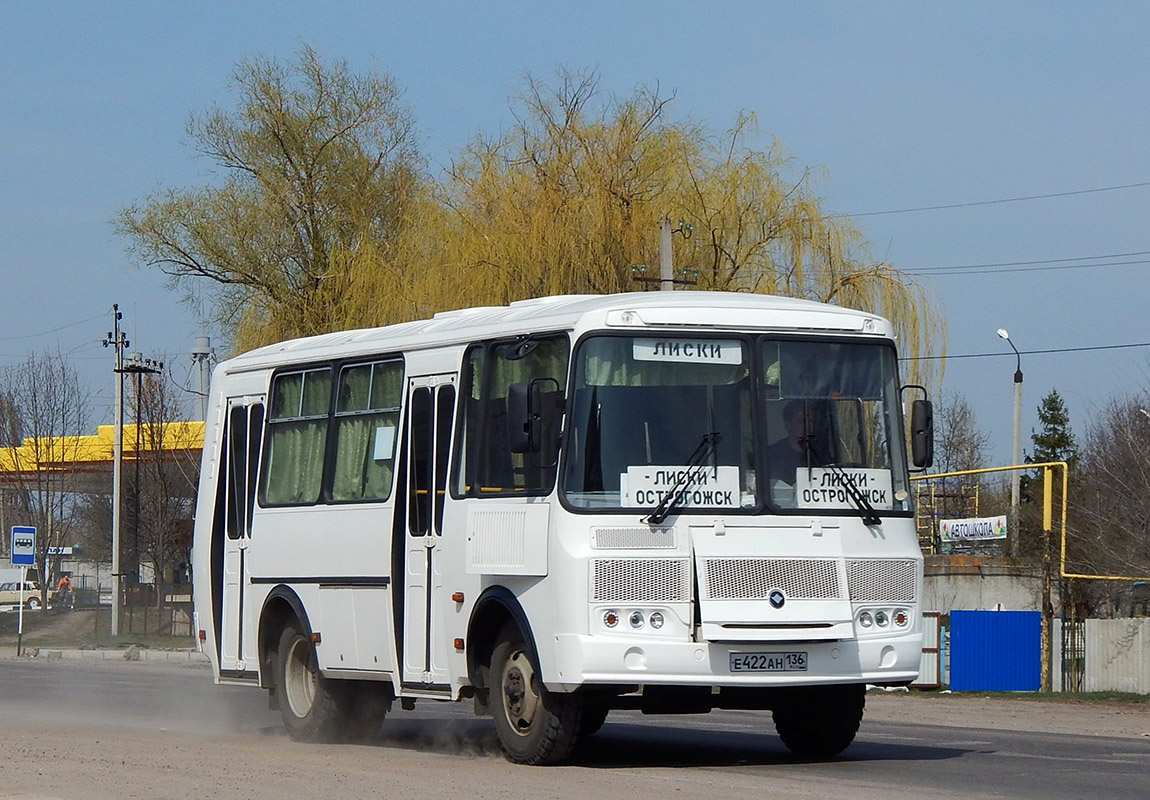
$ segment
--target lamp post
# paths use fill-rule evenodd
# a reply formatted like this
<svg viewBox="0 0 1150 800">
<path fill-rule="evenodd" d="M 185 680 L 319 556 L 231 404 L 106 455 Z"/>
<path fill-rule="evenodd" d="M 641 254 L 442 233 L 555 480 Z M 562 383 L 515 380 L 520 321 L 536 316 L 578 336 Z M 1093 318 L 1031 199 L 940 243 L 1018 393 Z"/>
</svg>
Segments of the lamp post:
<svg viewBox="0 0 1150 800">
<path fill-rule="evenodd" d="M 1010 337 L 1006 329 L 1001 328 L 997 330 L 997 335 L 1008 343 L 1016 355 L 1016 370 L 1014 374 L 1013 429 L 1012 459 L 1013 466 L 1018 466 L 1021 461 L 1021 409 L 1023 377 L 1020 354 Z M 1018 531 L 1020 496 L 1020 470 L 1013 469 L 1011 479 L 1011 513 L 1014 532 L 1010 548 L 1012 555 L 1018 556 Z"/>
</svg>

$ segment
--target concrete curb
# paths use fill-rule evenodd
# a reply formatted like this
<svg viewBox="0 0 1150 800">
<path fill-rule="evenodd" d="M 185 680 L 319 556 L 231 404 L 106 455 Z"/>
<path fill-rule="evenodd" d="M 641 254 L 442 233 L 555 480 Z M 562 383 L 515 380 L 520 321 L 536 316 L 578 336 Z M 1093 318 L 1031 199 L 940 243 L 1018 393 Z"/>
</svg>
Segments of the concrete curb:
<svg viewBox="0 0 1150 800">
<path fill-rule="evenodd" d="M 208 665 L 209 661 L 207 656 L 195 650 L 157 650 L 133 647 L 121 649 L 67 649 L 43 647 L 33 648 L 26 650 L 26 656 L 40 660 L 90 660 L 168 662 Z"/>
</svg>

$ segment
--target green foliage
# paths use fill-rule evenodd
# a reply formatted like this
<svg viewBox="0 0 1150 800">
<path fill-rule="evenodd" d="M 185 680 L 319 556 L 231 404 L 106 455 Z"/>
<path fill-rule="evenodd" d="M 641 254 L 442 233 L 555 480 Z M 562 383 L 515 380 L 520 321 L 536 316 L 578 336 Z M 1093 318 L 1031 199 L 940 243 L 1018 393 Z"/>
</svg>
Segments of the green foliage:
<svg viewBox="0 0 1150 800">
<path fill-rule="evenodd" d="M 1068 410 L 1061 396 L 1056 389 L 1052 389 L 1042 400 L 1037 411 L 1041 427 L 1040 431 L 1032 431 L 1033 453 L 1026 458 L 1026 463 L 1035 463 L 1065 461 L 1073 465 L 1078 453 L 1078 446 L 1071 427 Z"/>
<path fill-rule="evenodd" d="M 452 306 L 498 303 L 547 294 L 639 290 L 633 268 L 648 264 L 647 277 L 657 276 L 659 219 L 672 219 L 679 234 L 674 239 L 675 269 L 688 268 L 695 289 L 781 294 L 871 310 L 894 320 L 908 356 L 920 354 L 943 329 L 927 295 L 904 274 L 867 256 L 865 241 L 847 219 L 824 213 L 812 188 L 809 170 L 789 180 L 792 164 L 777 142 L 764 151 L 749 144 L 754 118 L 743 114 L 729 131 L 717 136 L 698 125 L 668 118 L 669 99 L 645 87 L 624 98 L 601 98 L 596 74 L 561 72 L 553 86 L 530 78 L 515 110 L 516 124 L 501 138 L 477 137 L 449 172 L 442 199 L 450 212 L 446 240 L 457 296 L 443 299 Z"/>
<path fill-rule="evenodd" d="M 142 262 L 159 267 L 195 302 L 201 302 L 208 317 L 233 332 L 240 348 L 281 338 L 323 332 L 338 323 L 349 282 L 347 264 L 361 247 L 380 253 L 401 228 L 420 172 L 410 115 L 399 103 L 399 91 L 389 78 L 373 74 L 357 77 L 341 62 L 326 66 L 312 49 L 305 47 L 291 68 L 264 58 L 241 62 L 232 77 L 240 97 L 236 112 L 215 111 L 191 118 L 187 130 L 199 150 L 224 171 L 222 183 L 208 188 L 164 191 L 120 212 L 117 229 L 129 238 L 132 251 Z"/>
<path fill-rule="evenodd" d="M 409 114 L 398 105 L 398 90 L 385 76 L 353 76 L 342 62 L 327 67 L 306 47 L 293 67 L 259 59 L 241 63 L 233 77 L 241 99 L 237 110 L 193 118 L 188 130 L 200 151 L 225 170 L 223 184 L 205 189 L 162 192 L 120 213 L 119 228 L 140 260 L 163 270 L 244 348 L 288 337 L 421 318 L 439 310 L 566 293 L 607 293 L 642 289 L 632 270 L 659 263 L 659 222 L 665 216 L 677 225 L 675 267 L 691 269 L 694 288 L 783 294 L 869 310 L 893 319 L 907 356 L 921 355 L 942 336 L 943 326 L 930 297 L 904 273 L 869 256 L 864 240 L 848 219 L 823 212 L 808 170 L 797 170 L 776 142 L 764 150 L 750 145 L 753 117 L 742 114 L 728 132 L 716 136 L 700 125 L 668 118 L 669 98 L 643 87 L 623 98 L 603 98 L 595 74 L 561 72 L 553 85 L 530 78 L 514 109 L 516 122 L 504 136 L 477 136 L 437 183 L 421 173 Z M 911 361 L 911 380 L 922 383 L 927 361 Z"/>
</svg>

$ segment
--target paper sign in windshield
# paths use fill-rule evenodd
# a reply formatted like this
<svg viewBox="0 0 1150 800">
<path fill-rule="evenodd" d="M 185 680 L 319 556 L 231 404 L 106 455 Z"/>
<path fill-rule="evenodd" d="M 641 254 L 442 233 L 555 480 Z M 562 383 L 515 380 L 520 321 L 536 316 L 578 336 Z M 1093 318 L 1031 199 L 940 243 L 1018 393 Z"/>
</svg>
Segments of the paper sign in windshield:
<svg viewBox="0 0 1150 800">
<path fill-rule="evenodd" d="M 949 542 L 980 541 L 1002 539 L 1007 538 L 1007 520 L 1006 515 L 987 518 L 976 518 L 940 520 L 940 536 L 942 541 Z"/>
<path fill-rule="evenodd" d="M 733 340 L 636 339 L 633 344 L 633 358 L 638 361 L 683 362 L 710 364 L 742 364 L 742 355 L 741 342 Z"/>
<path fill-rule="evenodd" d="M 739 470 L 738 466 L 702 466 L 693 468 L 670 466 L 631 466 L 620 478 L 624 506 L 639 507 L 653 507 L 658 505 L 674 487 L 676 493 L 671 505 L 676 508 L 709 507 L 740 507 Z"/>
<path fill-rule="evenodd" d="M 880 469 L 842 468 L 835 470 L 803 467 L 797 470 L 796 481 L 796 506 L 802 508 L 845 509 L 858 509 L 858 505 L 852 500 L 848 485 L 853 485 L 875 509 L 892 509 L 892 487 L 890 471 Z"/>
</svg>

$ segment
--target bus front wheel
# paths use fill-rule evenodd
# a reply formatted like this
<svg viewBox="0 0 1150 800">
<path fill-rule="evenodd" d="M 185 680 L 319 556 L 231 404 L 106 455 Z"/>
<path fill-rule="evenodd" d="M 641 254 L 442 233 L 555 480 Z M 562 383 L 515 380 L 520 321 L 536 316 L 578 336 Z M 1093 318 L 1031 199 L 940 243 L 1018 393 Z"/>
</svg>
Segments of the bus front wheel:
<svg viewBox="0 0 1150 800">
<path fill-rule="evenodd" d="M 582 719 L 582 695 L 552 693 L 544 687 L 534 656 L 517 627 L 509 625 L 502 632 L 492 655 L 491 668 L 491 708 L 498 737 L 508 759 L 514 763 L 540 765 L 558 763 L 569 756 L 579 738 Z"/>
<path fill-rule="evenodd" d="M 830 758 L 840 753 L 853 742 L 863 715 L 865 703 L 865 684 L 852 685 L 834 685 L 796 688 L 788 692 L 787 699 L 774 708 L 773 715 L 776 730 L 785 745 L 793 754 L 802 758 Z"/>
<path fill-rule="evenodd" d="M 314 648 L 309 637 L 294 625 L 288 625 L 282 632 L 277 653 L 277 687 L 279 706 L 284 724 L 291 738 L 298 741 L 319 742 L 335 740 L 341 731 L 341 723 L 345 716 L 339 702 L 341 694 L 339 686 L 319 673 Z"/>
</svg>

